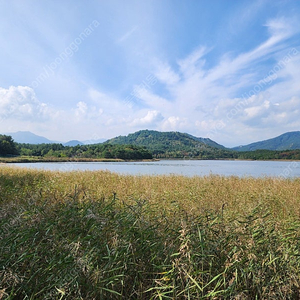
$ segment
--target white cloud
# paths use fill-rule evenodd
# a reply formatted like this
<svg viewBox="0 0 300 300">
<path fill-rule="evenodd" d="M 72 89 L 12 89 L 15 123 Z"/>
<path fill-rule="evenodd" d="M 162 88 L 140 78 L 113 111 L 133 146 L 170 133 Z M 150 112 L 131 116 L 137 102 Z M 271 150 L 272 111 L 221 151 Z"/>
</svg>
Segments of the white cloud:
<svg viewBox="0 0 300 300">
<path fill-rule="evenodd" d="M 161 82 L 167 85 L 172 85 L 177 84 L 180 80 L 180 76 L 172 70 L 172 69 L 169 65 L 165 63 L 159 62 L 157 65 L 155 73 L 155 75 L 160 81 Z"/>
<path fill-rule="evenodd" d="M 271 36 L 267 40 L 256 47 L 252 50 L 241 54 L 234 58 L 229 58 L 227 54 L 223 56 L 223 58 L 217 66 L 209 71 L 206 80 L 211 83 L 217 80 L 227 78 L 231 79 L 231 84 L 235 81 L 239 75 L 238 71 L 244 70 L 252 64 L 264 58 L 269 58 L 266 56 L 273 54 L 277 51 L 287 47 L 282 43 L 293 34 L 295 34 L 299 29 L 295 28 L 288 20 L 277 19 L 273 19 L 268 22 L 266 26 L 268 26 Z M 247 86 L 248 82 L 243 83 Z M 246 71 L 250 74 L 251 74 L 251 71 Z"/>
<path fill-rule="evenodd" d="M 267 26 L 269 31 L 270 32 L 272 36 L 278 36 L 276 37 L 286 38 L 290 36 L 296 32 L 294 31 L 299 31 L 299 28 L 295 27 L 296 24 L 295 24 L 294 20 L 288 19 L 282 17 L 282 18 L 271 19 L 266 22 L 265 26 Z"/>
<path fill-rule="evenodd" d="M 194 75 L 196 72 L 198 75 L 201 70 L 201 67 L 205 65 L 205 60 L 200 58 L 203 58 L 205 54 L 206 54 L 210 51 L 206 48 L 201 46 L 201 47 L 192 52 L 192 53 L 185 58 L 177 62 L 180 67 L 181 72 L 183 73 L 185 77 L 189 77 Z"/>
<path fill-rule="evenodd" d="M 261 117 L 262 117 L 267 114 L 270 107 L 270 102 L 268 101 L 264 101 L 261 105 L 257 106 L 251 106 L 253 107 L 245 108 L 244 111 L 245 113 L 247 118 L 250 119 Z"/>
<path fill-rule="evenodd" d="M 125 41 L 137 30 L 138 26 L 133 27 L 132 29 L 128 31 L 122 36 L 118 39 L 117 39 L 116 43 L 121 43 Z"/>
<path fill-rule="evenodd" d="M 75 115 L 79 117 L 81 116 L 85 116 L 87 111 L 87 104 L 85 102 L 79 101 L 81 102 L 78 102 L 76 106 L 78 107 L 75 110 Z"/>
<path fill-rule="evenodd" d="M 273 19 L 266 23 L 270 34 L 269 38 L 249 51 L 234 56 L 224 55 L 214 67 L 205 67 L 205 59 L 210 50 L 204 47 L 199 47 L 185 58 L 178 60 L 179 72 L 175 72 L 168 63 L 161 62 L 155 74 L 168 90 L 173 98 L 169 101 L 151 91 L 145 89 L 139 91 L 140 98 L 150 107 L 159 110 L 166 118 L 161 128 L 170 130 L 177 130 L 181 128 L 192 129 L 194 133 L 205 134 L 208 129 L 217 128 L 220 136 L 228 130 L 232 131 L 232 124 L 236 127 L 264 125 L 271 116 L 278 120 L 290 118 L 290 113 L 276 111 L 279 107 L 273 103 L 279 104 L 288 96 L 299 95 L 299 62 L 296 57 L 298 51 L 287 48 L 285 41 L 298 30 L 294 28 L 289 20 L 279 19 Z M 256 67 L 262 61 L 271 57 L 279 62 L 273 65 L 270 71 L 274 77 L 260 87 L 256 86 L 262 78 L 270 79 L 270 73 L 261 74 Z M 275 94 L 276 86 L 280 86 L 281 101 Z M 241 98 L 242 90 L 250 92 L 248 97 Z M 236 110 L 234 114 L 230 114 L 232 109 Z M 289 92 L 289 85 L 286 81 L 292 85 Z M 281 55 L 277 56 L 280 49 Z M 191 128 L 194 123 L 196 128 Z M 252 92 L 255 86 L 254 95 Z"/>
<path fill-rule="evenodd" d="M 134 86 L 135 95 L 140 99 L 141 99 L 144 104 L 149 107 L 154 108 L 155 108 L 160 111 L 172 110 L 172 107 L 174 107 L 174 103 L 173 103 L 158 95 L 157 95 L 150 90 L 143 87 L 138 86 Z"/>
<path fill-rule="evenodd" d="M 166 131 L 176 131 L 181 130 L 189 126 L 189 123 L 187 119 L 186 118 L 182 118 L 177 116 L 173 116 L 169 117 L 164 121 L 162 125 L 162 129 Z"/>
<path fill-rule="evenodd" d="M 99 90 L 98 89 L 90 88 L 88 91 L 88 97 L 95 105 L 95 106 L 105 114 L 110 114 L 115 115 L 119 113 L 124 113 L 124 111 L 130 111 L 131 113 L 131 108 L 125 100 L 125 99 L 121 100 L 106 94 Z"/>
<path fill-rule="evenodd" d="M 192 133 L 199 136 L 213 135 L 217 141 L 225 144 L 237 138 L 245 138 L 243 131 L 254 135 L 255 128 L 266 128 L 268 122 L 273 124 L 280 122 L 292 123 L 296 114 L 292 111 L 282 111 L 282 107 L 289 105 L 291 97 L 299 94 L 299 64 L 296 51 L 286 48 L 285 41 L 293 32 L 290 25 L 285 23 L 280 19 L 273 19 L 266 24 L 270 33 L 269 38 L 251 50 L 234 56 L 224 55 L 216 65 L 209 68 L 205 66 L 205 57 L 211 50 L 205 47 L 200 47 L 184 58 L 176 61 L 180 71 L 176 71 L 166 62 L 161 61 L 157 62 L 154 74 L 159 81 L 169 91 L 170 101 L 163 97 L 159 92 L 159 87 L 147 88 L 136 85 L 134 89 L 136 97 L 140 99 L 142 104 L 154 111 L 160 112 L 165 118 L 162 122 L 156 124 L 158 130 L 178 130 Z M 271 58 L 276 59 L 278 63 L 273 65 L 271 69 L 272 73 L 261 74 L 255 67 L 260 61 Z M 155 115 L 148 112 L 146 115 L 134 119 L 133 124 L 142 126 L 150 122 Z M 274 94 L 277 86 L 281 86 L 281 99 Z M 252 92 L 255 86 L 266 77 L 266 82 Z M 290 106 L 295 108 L 296 103 L 291 103 Z M 290 91 L 286 91 L 290 84 Z"/>
<path fill-rule="evenodd" d="M 10 126 L 29 129 L 37 133 L 42 127 L 52 133 L 52 140 L 66 137 L 87 139 L 94 134 L 101 137 L 111 137 L 134 130 L 140 126 L 149 126 L 159 130 L 180 130 L 203 137 L 213 130 L 216 142 L 235 144 L 237 139 L 247 139 L 247 135 L 257 139 L 259 128 L 281 131 L 299 124 L 300 54 L 292 54 L 285 59 L 291 47 L 299 47 L 299 36 L 294 36 L 300 29 L 297 19 L 292 19 L 292 12 L 297 16 L 299 7 L 288 4 L 289 10 L 282 9 L 285 5 L 281 3 L 269 8 L 270 1 L 255 0 L 249 4 L 239 4 L 223 12 L 217 9 L 212 16 L 213 21 L 188 14 L 176 14 L 182 4 L 170 7 L 167 3 L 158 1 L 147 1 L 137 5 L 109 3 L 85 5 L 85 18 L 77 19 L 83 10 L 80 5 L 66 15 L 70 5 L 62 5 L 56 14 L 55 5 L 39 5 L 32 7 L 26 4 L 18 5 L 3 5 L 1 13 L 0 39 L 2 43 L 0 53 L 4 58 L 0 86 L 23 85 L 0 90 L 0 115 L 1 125 L 5 130 Z M 101 24 L 72 57 L 56 68 L 54 74 L 33 90 L 29 88 L 30 82 L 39 75 L 94 18 Z M 242 96 L 252 90 L 259 81 L 266 78 L 266 82 L 261 89 L 248 96 Z M 266 16 L 264 9 L 269 9 L 268 16 L 285 15 L 289 18 L 262 19 Z M 184 4 L 185 9 L 201 8 L 201 4 Z M 146 74 L 153 75 L 151 83 L 147 82 Z M 184 15 L 192 22 L 187 26 Z M 256 32 L 262 23 L 261 32 Z"/>
<path fill-rule="evenodd" d="M 163 120 L 164 118 L 160 112 L 155 110 L 151 111 L 148 111 L 147 114 L 143 117 L 134 119 L 132 123 L 132 126 L 146 126 L 144 125 L 152 126 Z"/>
<path fill-rule="evenodd" d="M 33 89 L 29 87 L 25 86 L 11 86 L 7 89 L 0 87 L 0 117 L 3 119 L 11 119 L 26 120 L 35 122 L 38 121 L 42 122 L 46 120 L 51 117 L 54 113 L 45 103 L 40 102 L 37 98 Z"/>
<path fill-rule="evenodd" d="M 205 115 L 201 111 L 196 109 L 200 107 L 207 107 L 206 112 L 211 112 L 220 103 L 220 99 L 231 99 L 234 97 L 239 96 L 238 91 L 247 87 L 252 88 L 261 78 L 261 74 L 255 72 L 255 68 L 250 69 L 249 66 L 273 54 L 274 50 L 278 50 L 275 46 L 280 44 L 292 34 L 291 27 L 288 22 L 284 22 L 280 19 L 274 19 L 267 23 L 271 36 L 264 42 L 249 51 L 238 55 L 232 58 L 228 55 L 224 55 L 215 67 L 205 68 L 205 56 L 212 50 L 202 46 L 199 47 L 185 58 L 177 61 L 180 71 L 176 73 L 167 63 L 160 62 L 155 74 L 160 81 L 166 86 L 173 98 L 172 101 L 168 101 L 160 96 L 151 91 L 144 89 L 138 90 L 140 98 L 150 107 L 154 109 L 158 109 L 165 115 L 175 114 L 185 118 L 190 117 L 192 120 Z"/>
</svg>

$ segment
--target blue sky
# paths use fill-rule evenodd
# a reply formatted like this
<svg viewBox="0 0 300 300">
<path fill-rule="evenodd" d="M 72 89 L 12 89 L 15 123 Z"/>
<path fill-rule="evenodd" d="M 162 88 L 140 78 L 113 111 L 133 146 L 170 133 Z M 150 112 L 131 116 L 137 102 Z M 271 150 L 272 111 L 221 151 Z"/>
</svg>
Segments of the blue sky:
<svg viewBox="0 0 300 300">
<path fill-rule="evenodd" d="M 0 132 L 30 131 L 50 139 L 64 142 L 72 139 L 91 140 L 125 135 L 143 129 L 186 132 L 199 137 L 208 137 L 221 144 L 230 147 L 274 137 L 285 132 L 300 130 L 300 1 L 292 0 L 227 1 L 165 0 L 123 1 L 119 0 L 76 1 L 0 0 Z"/>
</svg>

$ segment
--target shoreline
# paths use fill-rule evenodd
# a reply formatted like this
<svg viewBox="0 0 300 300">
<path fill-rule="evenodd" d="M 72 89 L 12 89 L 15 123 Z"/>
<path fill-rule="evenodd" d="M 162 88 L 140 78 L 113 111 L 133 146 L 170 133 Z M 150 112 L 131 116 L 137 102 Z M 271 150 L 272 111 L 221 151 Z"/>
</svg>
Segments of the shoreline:
<svg viewBox="0 0 300 300">
<path fill-rule="evenodd" d="M 300 162 L 300 160 L 286 159 L 233 159 L 227 158 L 221 159 L 223 158 L 213 159 L 206 159 L 188 158 L 190 159 L 182 158 L 164 158 L 156 159 L 158 158 L 148 159 L 140 159 L 134 160 L 116 159 L 94 158 L 68 158 L 46 157 L 28 157 L 23 156 L 21 157 L 0 157 L 0 164 L 17 163 L 40 163 L 38 162 L 46 163 L 69 162 L 151 162 L 165 160 L 176 160 L 181 161 L 194 160 L 205 161 L 210 160 L 215 161 L 219 160 L 224 161 L 278 161 L 285 162 L 283 161 L 290 162 Z"/>
<path fill-rule="evenodd" d="M 47 158 L 41 157 L 26 157 L 22 156 L 24 157 L 0 157 L 0 164 L 15 163 L 37 163 L 41 162 L 44 163 L 71 162 L 126 162 L 131 161 L 129 162 L 148 161 L 158 161 L 158 159 L 148 159 L 132 160 L 116 159 L 94 158 L 61 158 L 51 157 Z"/>
</svg>

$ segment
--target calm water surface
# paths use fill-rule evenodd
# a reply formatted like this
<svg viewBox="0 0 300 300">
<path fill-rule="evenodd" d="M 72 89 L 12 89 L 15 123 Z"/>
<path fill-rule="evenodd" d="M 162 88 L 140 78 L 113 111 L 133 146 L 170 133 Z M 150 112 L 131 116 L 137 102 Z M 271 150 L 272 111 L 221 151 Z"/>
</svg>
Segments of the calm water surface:
<svg viewBox="0 0 300 300">
<path fill-rule="evenodd" d="M 191 160 L 159 160 L 161 161 L 141 162 L 75 162 L 53 163 L 16 163 L 11 165 L 22 167 L 50 170 L 68 171 L 81 170 L 108 170 L 114 172 L 125 174 L 140 175 L 152 175 L 177 174 L 187 176 L 203 176 L 213 174 L 228 176 L 233 175 L 243 177 L 245 176 L 260 177 L 266 176 L 290 178 L 295 177 L 300 177 L 300 162 L 296 161 L 245 161 Z"/>
</svg>

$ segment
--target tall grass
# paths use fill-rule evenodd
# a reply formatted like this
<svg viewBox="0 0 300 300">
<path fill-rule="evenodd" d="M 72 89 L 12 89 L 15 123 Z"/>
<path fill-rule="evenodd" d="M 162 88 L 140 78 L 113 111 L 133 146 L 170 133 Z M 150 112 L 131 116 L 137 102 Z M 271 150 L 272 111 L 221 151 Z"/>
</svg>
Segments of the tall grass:
<svg viewBox="0 0 300 300">
<path fill-rule="evenodd" d="M 300 299 L 300 281 L 300 223 L 300 179 L 248 178 L 212 176 L 191 178 L 180 176 L 127 176 L 103 171 L 95 172 L 58 172 L 27 170 L 0 166 L 0 299 Z"/>
</svg>

